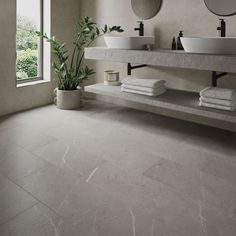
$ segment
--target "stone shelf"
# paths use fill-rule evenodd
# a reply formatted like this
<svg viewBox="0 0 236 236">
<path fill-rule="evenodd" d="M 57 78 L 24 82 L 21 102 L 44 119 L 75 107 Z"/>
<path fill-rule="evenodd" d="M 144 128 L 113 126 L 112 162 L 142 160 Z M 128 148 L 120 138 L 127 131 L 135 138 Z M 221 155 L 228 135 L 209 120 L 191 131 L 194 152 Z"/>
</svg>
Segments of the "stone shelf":
<svg viewBox="0 0 236 236">
<path fill-rule="evenodd" d="M 158 97 L 149 97 L 140 95 L 125 93 L 121 91 L 119 86 L 106 86 L 103 84 L 94 84 L 96 85 L 86 86 L 85 91 L 89 93 L 97 94 L 97 99 L 101 99 L 114 103 L 125 105 L 125 106 L 158 114 L 192 122 L 210 126 L 232 131 L 236 133 L 236 111 L 234 112 L 221 111 L 221 110 L 199 107 L 198 103 L 199 101 L 199 96 L 197 93 L 182 91 L 173 90 L 169 90 L 164 94 Z"/>
<path fill-rule="evenodd" d="M 236 56 L 230 55 L 219 55 L 201 54 L 187 53 L 182 51 L 162 50 L 149 51 L 131 50 L 125 50 L 111 49 L 100 47 L 91 47 L 85 49 L 85 58 L 88 59 L 109 61 L 125 63 L 144 64 L 154 66 L 167 67 L 180 68 L 202 70 L 223 72 L 236 73 Z"/>
</svg>

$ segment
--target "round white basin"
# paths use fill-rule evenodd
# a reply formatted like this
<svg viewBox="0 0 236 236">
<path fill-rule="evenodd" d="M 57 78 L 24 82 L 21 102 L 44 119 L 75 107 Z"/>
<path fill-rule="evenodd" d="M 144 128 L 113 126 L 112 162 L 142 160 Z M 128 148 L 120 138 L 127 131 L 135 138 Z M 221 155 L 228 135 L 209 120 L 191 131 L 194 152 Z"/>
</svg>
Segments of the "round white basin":
<svg viewBox="0 0 236 236">
<path fill-rule="evenodd" d="M 155 44 L 155 37 L 141 36 L 130 36 L 132 37 L 124 36 L 104 36 L 105 42 L 108 48 L 117 49 L 136 50 L 144 50 L 146 49 L 146 45 L 151 45 Z"/>
<path fill-rule="evenodd" d="M 185 51 L 187 52 L 194 53 L 213 54 L 229 55 L 236 55 L 236 38 L 234 37 L 228 37 L 224 38 L 216 37 L 209 37 L 203 38 L 199 37 L 182 37 L 181 40 L 183 46 Z"/>
</svg>

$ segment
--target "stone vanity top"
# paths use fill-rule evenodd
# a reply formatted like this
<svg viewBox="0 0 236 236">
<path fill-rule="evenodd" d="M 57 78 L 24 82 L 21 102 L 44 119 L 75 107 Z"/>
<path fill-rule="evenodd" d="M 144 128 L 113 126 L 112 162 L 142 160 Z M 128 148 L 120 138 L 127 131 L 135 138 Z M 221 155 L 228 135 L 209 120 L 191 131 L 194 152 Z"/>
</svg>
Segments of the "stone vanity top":
<svg viewBox="0 0 236 236">
<path fill-rule="evenodd" d="M 181 68 L 201 70 L 223 72 L 236 73 L 236 55 L 221 55 L 205 54 L 187 53 L 183 51 L 179 51 L 167 50 L 163 49 L 151 51 L 133 50 L 127 50 L 111 49 L 104 47 L 91 47 L 85 49 L 85 58 L 88 59 L 110 61 L 117 62 L 141 64 L 145 64 L 155 66 L 166 67 Z"/>
</svg>

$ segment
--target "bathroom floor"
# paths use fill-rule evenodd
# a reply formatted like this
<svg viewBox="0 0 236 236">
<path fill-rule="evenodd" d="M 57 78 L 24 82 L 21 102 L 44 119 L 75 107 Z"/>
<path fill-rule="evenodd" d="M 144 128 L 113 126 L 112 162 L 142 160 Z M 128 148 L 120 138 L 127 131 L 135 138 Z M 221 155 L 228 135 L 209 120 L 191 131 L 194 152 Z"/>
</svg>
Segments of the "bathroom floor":
<svg viewBox="0 0 236 236">
<path fill-rule="evenodd" d="M 7 236 L 112 236 L 235 236 L 236 228 L 236 134 L 193 124 L 113 105 L 91 101 L 80 111 L 62 111 L 57 109 L 52 105 L 28 111 L 0 119 L 0 236 Z"/>
</svg>

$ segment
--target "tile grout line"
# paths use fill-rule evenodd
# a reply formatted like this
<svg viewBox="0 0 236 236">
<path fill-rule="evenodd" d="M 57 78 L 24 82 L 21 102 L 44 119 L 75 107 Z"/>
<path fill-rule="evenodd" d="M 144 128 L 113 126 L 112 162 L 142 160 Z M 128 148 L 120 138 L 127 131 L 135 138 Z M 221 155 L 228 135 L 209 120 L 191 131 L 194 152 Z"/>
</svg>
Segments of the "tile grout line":
<svg viewBox="0 0 236 236">
<path fill-rule="evenodd" d="M 0 226 L 4 226 L 2 225 L 6 224 L 12 220 L 13 220 L 24 213 L 38 204 L 40 203 L 38 202 L 36 202 L 36 203 L 32 205 L 29 207 L 28 207 L 22 211 L 17 214 L 13 216 L 7 220 L 1 223 L 0 222 Z"/>
<path fill-rule="evenodd" d="M 136 177 L 141 177 L 148 180 L 154 182 L 152 183 L 157 183 L 167 187 L 169 188 L 178 194 L 178 198 L 179 197 L 184 200 L 190 201 L 196 205 L 197 205 L 196 201 L 199 199 L 193 197 L 189 194 L 185 194 L 183 195 L 181 191 L 179 191 L 174 187 L 157 180 L 155 180 L 149 177 L 144 175 L 145 174 L 135 174 Z M 110 194 L 114 197 L 116 197 L 116 195 L 111 194 L 107 189 L 103 187 L 96 183 L 91 183 L 99 189 L 106 192 L 106 193 Z M 106 160 L 106 162 L 111 164 L 114 167 L 120 172 L 125 172 L 129 173 L 125 170 L 123 170 L 119 167 L 110 161 Z M 98 169 L 102 169 L 102 165 L 101 167 Z M 101 164 L 104 165 L 104 164 L 105 163 Z M 127 203 L 126 200 L 125 202 Z M 149 196 L 151 196 L 150 194 Z"/>
<path fill-rule="evenodd" d="M 52 163 L 46 159 L 45 159 L 39 155 L 34 153 L 33 151 L 25 149 L 25 148 L 18 145 L 21 148 L 25 151 L 31 154 L 35 157 L 45 162 L 49 165 L 59 170 L 63 170 L 62 167 L 57 166 L 56 164 Z M 68 173 L 72 174 L 72 175 L 78 179 L 83 179 L 83 177 L 85 177 L 93 170 L 88 170 L 88 172 L 87 172 L 82 175 L 80 174 L 82 173 L 74 173 L 76 172 L 72 170 L 69 172 L 68 170 Z M 20 180 L 25 178 L 38 171 L 43 169 L 45 167 L 41 167 L 43 168 L 40 168 L 17 180 Z M 103 165 L 103 163 L 107 161 L 106 159 L 102 158 L 100 165 L 97 167 L 99 170 L 99 166 Z M 57 140 L 57 141 L 54 141 L 57 142 L 58 141 L 61 142 L 61 140 Z M 55 142 L 51 142 L 52 143 L 48 143 L 51 144 Z M 44 146 L 43 146 L 44 148 L 47 144 Z M 97 171 L 96 169 L 95 173 Z M 80 176 L 77 175 L 79 174 Z"/>
<path fill-rule="evenodd" d="M 9 177 L 3 174 L 7 179 L 18 187 L 33 198 L 38 202 L 35 204 L 34 205 L 34 206 L 38 204 L 40 203 L 41 204 L 45 206 L 49 209 L 55 214 L 60 217 L 64 218 L 63 216 L 58 213 L 52 208 L 42 201 L 40 200 L 31 193 L 26 190 L 18 184 L 12 180 L 10 179 L 9 178 Z M 33 207 L 29 207 L 27 210 L 31 208 Z"/>
</svg>

